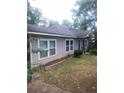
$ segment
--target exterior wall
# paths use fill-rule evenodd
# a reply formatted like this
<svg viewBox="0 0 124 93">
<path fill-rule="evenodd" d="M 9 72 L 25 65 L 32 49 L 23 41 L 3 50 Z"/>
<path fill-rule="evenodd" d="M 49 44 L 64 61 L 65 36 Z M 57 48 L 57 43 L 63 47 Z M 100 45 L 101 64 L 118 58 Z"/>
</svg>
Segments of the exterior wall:
<svg viewBox="0 0 124 93">
<path fill-rule="evenodd" d="M 83 48 L 83 39 L 80 39 L 80 50 L 84 49 Z"/>
<path fill-rule="evenodd" d="M 74 44 L 74 47 L 76 51 L 78 49 L 82 50 L 82 47 L 83 47 L 83 39 L 75 39 L 75 44 Z M 79 41 L 80 41 L 80 44 L 79 44 Z M 80 46 L 79 46 L 80 45 Z"/>
<path fill-rule="evenodd" d="M 74 50 L 77 50 L 79 47 L 79 40 L 78 39 L 74 39 Z"/>
<path fill-rule="evenodd" d="M 33 49 L 37 49 L 38 47 L 38 38 L 43 39 L 56 39 L 57 47 L 57 51 L 56 49 L 57 53 L 57 54 L 53 56 L 46 58 L 40 59 L 42 60 L 38 59 L 38 53 L 33 53 L 32 51 L 31 56 L 31 64 L 34 65 L 45 64 L 51 61 L 53 61 L 60 58 L 64 57 L 70 54 L 73 54 L 75 49 L 78 49 L 78 44 L 77 39 L 74 39 L 74 46 L 74 50 L 70 51 L 71 52 L 66 52 L 66 50 L 65 43 L 66 45 L 65 40 L 68 39 L 72 39 L 74 38 L 63 38 L 57 37 L 43 36 L 36 36 L 36 35 L 31 37 L 36 38 L 32 41 L 31 42 L 31 48 Z"/>
</svg>

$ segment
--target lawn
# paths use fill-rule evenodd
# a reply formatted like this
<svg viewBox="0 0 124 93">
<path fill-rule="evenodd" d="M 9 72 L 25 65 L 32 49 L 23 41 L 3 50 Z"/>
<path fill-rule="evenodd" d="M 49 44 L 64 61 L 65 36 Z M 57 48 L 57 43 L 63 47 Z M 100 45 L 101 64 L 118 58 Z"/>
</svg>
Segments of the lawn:
<svg viewBox="0 0 124 93">
<path fill-rule="evenodd" d="M 66 91 L 70 91 L 72 93 L 97 93 L 97 67 L 96 56 L 86 55 L 84 55 L 80 58 L 70 58 L 63 62 L 54 66 L 46 71 L 47 72 L 42 72 L 42 75 L 43 81 L 49 84 L 55 85 L 60 88 Z"/>
</svg>

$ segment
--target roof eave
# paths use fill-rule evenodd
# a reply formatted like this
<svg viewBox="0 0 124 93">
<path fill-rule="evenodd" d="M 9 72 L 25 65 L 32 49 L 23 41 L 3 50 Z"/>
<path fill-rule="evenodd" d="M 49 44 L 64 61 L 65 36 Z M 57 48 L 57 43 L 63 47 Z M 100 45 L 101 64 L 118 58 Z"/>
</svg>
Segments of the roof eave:
<svg viewBox="0 0 124 93">
<path fill-rule="evenodd" d="M 38 32 L 32 32 L 28 31 L 27 34 L 40 35 L 49 36 L 62 37 L 63 37 L 76 38 L 76 37 L 71 36 L 67 35 L 63 35 L 55 34 L 44 33 Z"/>
</svg>

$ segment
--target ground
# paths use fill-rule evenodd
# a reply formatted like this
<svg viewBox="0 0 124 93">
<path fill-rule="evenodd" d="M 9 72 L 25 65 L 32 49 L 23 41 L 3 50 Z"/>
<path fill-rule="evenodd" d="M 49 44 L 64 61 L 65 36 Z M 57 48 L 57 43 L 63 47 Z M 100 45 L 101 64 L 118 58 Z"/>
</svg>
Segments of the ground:
<svg viewBox="0 0 124 93">
<path fill-rule="evenodd" d="M 61 63 L 54 66 L 50 68 L 45 72 L 42 72 L 34 74 L 36 77 L 38 74 L 38 78 L 36 79 L 40 79 L 44 82 L 51 85 L 54 85 L 64 90 L 65 91 L 73 93 L 97 93 L 97 76 L 96 69 L 97 65 L 96 60 L 96 56 L 86 55 L 84 55 L 80 58 L 70 58 Z"/>
<path fill-rule="evenodd" d="M 65 91 L 59 88 L 54 85 L 51 85 L 47 84 L 40 80 L 36 80 L 32 82 L 33 83 L 28 84 L 28 90 L 27 88 L 28 92 L 29 93 L 68 93 L 70 92 L 65 92 Z"/>
</svg>

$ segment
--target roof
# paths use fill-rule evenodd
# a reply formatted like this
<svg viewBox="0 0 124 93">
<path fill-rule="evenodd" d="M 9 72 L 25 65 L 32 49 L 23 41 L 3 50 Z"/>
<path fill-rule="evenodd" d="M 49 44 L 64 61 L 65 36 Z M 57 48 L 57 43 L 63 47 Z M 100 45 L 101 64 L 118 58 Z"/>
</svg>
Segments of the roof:
<svg viewBox="0 0 124 93">
<path fill-rule="evenodd" d="M 59 25 L 55 25 L 50 27 L 43 27 L 35 25 L 28 24 L 27 27 L 27 33 L 30 34 L 36 34 L 43 35 L 41 34 L 47 35 L 58 36 L 65 37 L 80 38 L 84 38 L 89 37 L 89 33 L 92 31 L 82 31 L 75 29 L 64 26 Z"/>
</svg>

